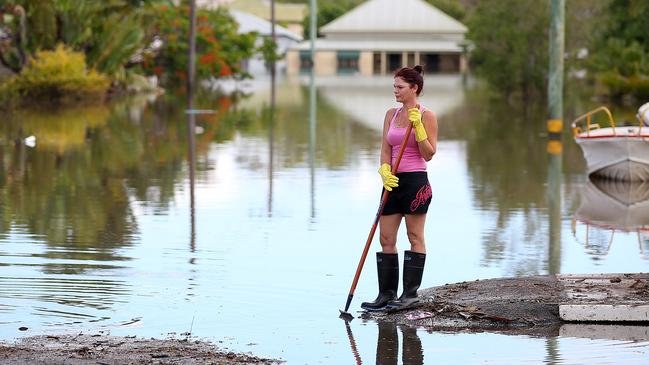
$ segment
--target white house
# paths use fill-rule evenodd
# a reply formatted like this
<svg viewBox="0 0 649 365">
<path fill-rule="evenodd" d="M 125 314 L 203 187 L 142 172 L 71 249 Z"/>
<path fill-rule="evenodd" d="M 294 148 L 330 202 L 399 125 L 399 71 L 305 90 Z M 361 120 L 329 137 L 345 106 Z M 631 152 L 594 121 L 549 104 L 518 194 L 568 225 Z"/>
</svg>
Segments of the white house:
<svg viewBox="0 0 649 365">
<path fill-rule="evenodd" d="M 239 25 L 239 33 L 257 32 L 259 36 L 256 42 L 256 46 L 260 46 L 263 42 L 263 38 L 271 38 L 271 23 L 263 19 L 251 14 L 235 10 L 228 11 Z M 275 25 L 275 33 L 277 45 L 277 52 L 282 55 L 286 53 L 289 48 L 297 44 L 303 40 L 301 36 L 279 25 Z M 267 73 L 268 69 L 261 54 L 257 54 L 245 62 L 244 69 L 254 75 L 258 75 Z M 286 61 L 283 59 L 276 63 L 278 72 L 284 72 L 286 68 Z"/>
<path fill-rule="evenodd" d="M 271 15 L 271 0 L 196 0 L 197 6 L 209 9 L 214 9 L 221 6 L 231 10 L 234 10 L 254 15 L 265 20 L 270 21 Z M 287 3 L 275 1 L 275 21 L 294 33 L 302 35 L 302 23 L 304 18 L 307 14 L 308 8 L 306 4 L 291 3 Z"/>
<path fill-rule="evenodd" d="M 322 27 L 319 32 L 325 37 L 315 40 L 315 75 L 357 74 L 365 76 L 376 75 L 386 75 L 403 66 L 413 66 L 417 64 L 423 64 L 427 73 L 460 73 L 467 69 L 465 35 L 468 30 L 466 26 L 422 0 L 369 0 L 359 5 L 340 17 Z M 294 75 L 309 70 L 311 66 L 310 41 L 305 41 L 291 48 L 287 54 L 288 73 Z"/>
<path fill-rule="evenodd" d="M 264 13 L 267 4 L 261 0 L 256 0 L 251 2 L 247 2 L 231 0 L 197 0 L 197 6 L 203 8 L 211 10 L 221 7 L 226 8 L 230 14 L 239 25 L 238 33 L 258 32 L 259 36 L 255 45 L 259 46 L 263 43 L 263 39 L 271 37 L 271 22 L 249 12 L 237 10 L 247 4 L 251 10 Z M 284 27 L 275 24 L 275 32 L 278 48 L 278 52 L 282 55 L 286 53 L 287 49 L 302 41 L 302 36 Z M 243 66 L 244 70 L 254 75 L 261 75 L 269 72 L 261 54 L 258 54 L 245 61 Z M 284 72 L 286 68 L 286 62 L 281 60 L 276 63 L 277 71 Z"/>
</svg>

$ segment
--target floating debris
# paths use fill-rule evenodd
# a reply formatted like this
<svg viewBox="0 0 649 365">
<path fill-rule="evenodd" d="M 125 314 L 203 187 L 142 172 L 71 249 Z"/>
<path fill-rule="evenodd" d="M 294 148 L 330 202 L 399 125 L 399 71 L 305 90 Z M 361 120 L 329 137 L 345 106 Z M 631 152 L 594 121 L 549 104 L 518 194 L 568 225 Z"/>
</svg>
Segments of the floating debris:
<svg viewBox="0 0 649 365">
<path fill-rule="evenodd" d="M 32 135 L 24 139 L 24 143 L 27 147 L 34 148 L 36 145 L 36 137 Z"/>
<path fill-rule="evenodd" d="M 410 313 L 406 314 L 406 319 L 411 320 L 419 320 L 432 317 L 434 316 L 434 314 L 430 312 L 426 311 L 417 311 Z"/>
</svg>

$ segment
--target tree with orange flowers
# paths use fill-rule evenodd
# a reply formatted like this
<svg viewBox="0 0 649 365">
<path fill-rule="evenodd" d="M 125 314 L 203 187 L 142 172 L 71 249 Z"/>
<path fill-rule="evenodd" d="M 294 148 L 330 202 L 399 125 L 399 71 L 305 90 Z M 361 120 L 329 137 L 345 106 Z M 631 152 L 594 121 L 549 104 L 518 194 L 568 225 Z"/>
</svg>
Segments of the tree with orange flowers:
<svg viewBox="0 0 649 365">
<path fill-rule="evenodd" d="M 238 25 L 224 9 L 212 10 L 199 9 L 197 13 L 196 30 L 196 51 L 197 59 L 196 70 L 198 78 L 223 77 L 248 77 L 241 66 L 242 61 L 251 57 L 255 50 L 255 41 L 257 34 L 253 33 L 238 34 Z M 158 75 L 164 82 L 179 83 L 184 81 L 187 76 L 186 72 L 188 63 L 189 35 L 189 7 L 183 6 L 161 5 L 156 8 L 156 15 L 153 26 L 148 32 L 150 38 L 158 40 L 161 45 L 158 49 L 150 49 L 145 52 L 143 66 L 147 73 Z"/>
</svg>

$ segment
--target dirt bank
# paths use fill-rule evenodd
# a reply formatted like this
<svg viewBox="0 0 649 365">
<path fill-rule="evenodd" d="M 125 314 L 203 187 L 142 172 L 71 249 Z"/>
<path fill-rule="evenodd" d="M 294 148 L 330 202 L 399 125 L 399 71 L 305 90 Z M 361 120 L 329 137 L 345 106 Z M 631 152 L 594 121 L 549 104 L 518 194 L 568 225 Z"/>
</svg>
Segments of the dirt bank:
<svg viewBox="0 0 649 365">
<path fill-rule="evenodd" d="M 6 365 L 88 365 L 113 365 L 157 364 L 162 365 L 181 364 L 186 365 L 229 364 L 280 364 L 280 360 L 264 359 L 246 354 L 233 353 L 221 350 L 211 343 L 188 339 L 174 339 L 160 340 L 131 337 L 119 337 L 99 335 L 67 335 L 65 336 L 36 336 L 22 339 L 12 343 L 0 343 L 0 363 Z"/>
<path fill-rule="evenodd" d="M 363 313 L 362 318 L 380 321 L 387 320 L 403 324 L 426 327 L 431 330 L 454 331 L 491 331 L 544 336 L 557 335 L 563 322 L 559 316 L 559 305 L 580 303 L 605 304 L 628 304 L 649 303 L 649 274 L 596 274 L 594 275 L 555 275 L 483 280 L 450 284 L 419 291 L 425 303 L 418 308 L 395 313 Z"/>
</svg>

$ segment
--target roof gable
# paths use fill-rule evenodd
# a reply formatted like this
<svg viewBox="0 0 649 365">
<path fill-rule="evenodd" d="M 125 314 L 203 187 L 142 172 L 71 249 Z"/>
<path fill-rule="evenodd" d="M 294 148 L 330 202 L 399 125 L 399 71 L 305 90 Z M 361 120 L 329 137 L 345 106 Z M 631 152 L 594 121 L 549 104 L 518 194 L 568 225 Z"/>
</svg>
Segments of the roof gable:
<svg viewBox="0 0 649 365">
<path fill-rule="evenodd" d="M 431 5 L 422 0 L 369 0 L 359 5 L 340 17 L 325 25 L 320 30 L 322 34 L 351 33 L 384 32 L 395 33 L 466 33 L 468 29 L 463 24 Z"/>
<path fill-rule="evenodd" d="M 254 15 L 236 10 L 229 10 L 230 13 L 239 25 L 239 33 L 256 32 L 263 36 L 270 36 L 271 32 L 272 24 L 268 21 Z M 276 36 L 283 37 L 297 41 L 301 41 L 302 37 L 281 26 L 276 24 L 275 26 Z"/>
<path fill-rule="evenodd" d="M 212 9 L 222 6 L 231 9 L 240 11 L 251 14 L 266 20 L 270 20 L 270 0 L 196 0 L 197 7 Z M 308 7 L 304 4 L 282 3 L 275 3 L 276 21 L 282 21 L 290 23 L 301 23 L 306 15 Z"/>
<path fill-rule="evenodd" d="M 304 4 L 280 3 L 278 1 L 275 5 L 275 13 L 276 21 L 296 22 L 301 23 L 307 13 L 307 6 Z M 233 9 L 253 14 L 263 19 L 268 20 L 270 19 L 270 2 L 261 0 L 235 0 L 230 3 L 229 7 Z"/>
</svg>

